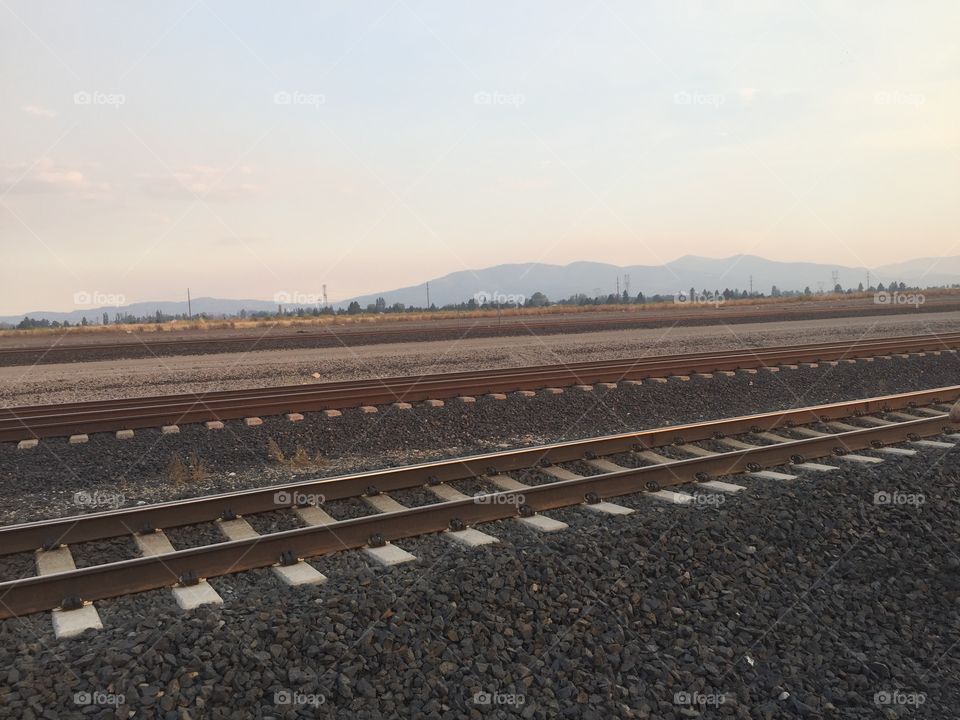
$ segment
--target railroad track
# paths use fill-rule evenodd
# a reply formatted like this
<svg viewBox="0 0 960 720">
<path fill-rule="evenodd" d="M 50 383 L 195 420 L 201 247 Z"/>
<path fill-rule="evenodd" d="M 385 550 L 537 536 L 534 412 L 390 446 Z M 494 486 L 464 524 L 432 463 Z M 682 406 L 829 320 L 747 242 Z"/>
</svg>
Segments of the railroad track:
<svg viewBox="0 0 960 720">
<path fill-rule="evenodd" d="M 952 351 L 960 346 L 960 333 L 888 338 L 849 342 L 775 347 L 525 367 L 481 370 L 410 377 L 396 377 L 279 387 L 237 390 L 6 408 L 0 409 L 0 441 L 33 441 L 42 438 L 166 426 L 368 406 L 528 390 L 605 382 L 637 381 L 649 378 L 810 363 L 829 362 L 894 354 Z"/>
<path fill-rule="evenodd" d="M 512 518 L 545 532 L 567 526 L 542 514 L 554 509 L 580 505 L 603 513 L 628 514 L 631 510 L 608 500 L 641 492 L 653 499 L 689 505 L 696 497 L 684 491 L 731 494 L 744 489 L 729 477 L 748 472 L 776 482 L 791 481 L 796 475 L 829 472 L 842 462 L 882 463 L 882 455 L 907 455 L 926 450 L 953 448 L 955 443 L 930 438 L 960 439 L 948 416 L 949 404 L 960 398 L 960 385 L 929 390 L 533 447 L 318 480 L 16 525 L 0 528 L 0 556 L 35 551 L 39 575 L 0 583 L 0 619 L 53 610 L 57 634 L 70 635 L 100 624 L 93 601 L 154 589 L 171 587 L 183 608 L 220 600 L 205 579 L 268 566 L 289 584 L 318 583 L 326 579 L 303 559 L 361 548 L 386 564 L 414 558 L 392 542 L 436 532 L 470 545 L 496 541 L 474 526 Z M 131 535 L 144 557 L 74 570 L 70 545 Z M 162 530 L 216 522 L 226 542 L 177 551 Z M 304 527 L 260 536 L 243 517 L 292 509 Z M 338 521 L 331 514 L 339 501 L 360 497 L 377 511 L 374 515 Z M 417 489 L 430 490 L 437 502 L 408 509 L 386 493 Z M 471 497 L 456 489 L 460 482 L 482 482 L 491 490 Z M 786 465 L 790 473 L 768 471 Z M 830 464 L 812 462 L 827 457 Z"/>
<path fill-rule="evenodd" d="M 98 343 L 60 343 L 44 346 L 0 347 L 0 366 L 114 359 L 278 349 L 336 347 L 396 342 L 490 337 L 505 335 L 543 334 L 682 325 L 708 325 L 734 321 L 745 322 L 800 318 L 827 318 L 877 314 L 956 311 L 960 305 L 955 301 L 927 302 L 923 307 L 855 305 L 825 306 L 821 303 L 803 306 L 756 309 L 718 308 L 697 311 L 623 312 L 617 317 L 559 319 L 509 316 L 502 319 L 437 320 L 400 327 L 360 327 L 332 325 L 309 331 L 274 333 L 236 337 L 160 338 L 144 336 L 134 342 Z"/>
</svg>

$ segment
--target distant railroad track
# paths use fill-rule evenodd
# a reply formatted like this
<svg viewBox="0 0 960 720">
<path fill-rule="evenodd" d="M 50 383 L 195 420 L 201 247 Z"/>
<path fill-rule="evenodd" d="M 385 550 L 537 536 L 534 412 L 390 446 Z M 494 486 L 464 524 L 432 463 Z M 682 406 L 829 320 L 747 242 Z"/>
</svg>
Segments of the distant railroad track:
<svg viewBox="0 0 960 720">
<path fill-rule="evenodd" d="M 843 304 L 839 306 L 820 303 L 766 309 L 702 308 L 697 311 L 623 312 L 619 316 L 592 318 L 585 314 L 572 319 L 553 319 L 541 316 L 506 316 L 502 320 L 466 318 L 374 327 L 331 325 L 307 331 L 281 333 L 248 331 L 246 335 L 230 337 L 157 338 L 155 333 L 137 335 L 137 341 L 75 343 L 59 342 L 44 346 L 0 347 L 0 366 L 144 358 L 163 356 L 292 349 L 311 349 L 384 343 L 583 332 L 621 329 L 721 324 L 727 322 L 754 322 L 799 319 L 814 319 L 877 314 L 910 314 L 960 310 L 960 301 L 928 302 L 920 307 L 893 305 Z"/>
<path fill-rule="evenodd" d="M 612 383 L 649 378 L 831 361 L 906 353 L 953 351 L 960 346 L 960 333 L 876 339 L 849 342 L 761 348 L 676 355 L 470 371 L 410 377 L 383 378 L 289 386 L 81 402 L 0 409 L 0 441 L 14 441 L 225 420 L 436 399 L 605 382 Z"/>
<path fill-rule="evenodd" d="M 0 619 L 60 608 L 55 617 L 61 629 L 91 627 L 92 601 L 164 587 L 187 593 L 177 601 L 186 602 L 206 578 L 271 566 L 290 584 L 324 581 L 322 576 L 303 559 L 359 548 L 373 552 L 405 538 L 440 532 L 472 545 L 495 540 L 473 528 L 487 522 L 515 518 L 548 531 L 566 526 L 540 514 L 558 508 L 580 505 L 615 515 L 631 512 L 606 500 L 643 492 L 655 499 L 689 505 L 695 497 L 666 489 L 678 486 L 706 493 L 735 493 L 744 487 L 718 479 L 746 472 L 775 482 L 793 480 L 793 475 L 767 472 L 767 468 L 785 466 L 797 474 L 829 472 L 840 462 L 879 463 L 883 458 L 855 454 L 859 450 L 900 455 L 954 447 L 954 443 L 926 439 L 944 435 L 953 442 L 957 429 L 945 412 L 960 395 L 960 385 L 928 390 L 504 451 L 456 459 L 49 520 L 0 528 L 0 556 L 37 551 L 37 566 L 54 572 L 0 583 Z M 74 569 L 68 545 L 131 535 L 144 557 Z M 163 529 L 207 523 L 217 522 L 227 542 L 176 551 L 164 536 Z M 242 516 L 293 509 L 304 527 L 263 535 L 257 534 Z M 378 514 L 338 522 L 323 510 L 349 498 L 363 498 Z M 428 489 L 439 501 L 413 508 L 403 506 L 385 493 L 416 488 Z M 451 482 L 481 481 L 498 489 L 477 496 L 460 493 Z M 208 585 L 204 603 L 220 599 Z M 73 611 L 87 612 L 74 624 L 67 621 Z M 910 448 L 890 448 L 897 443 L 910 443 Z M 830 457 L 827 465 L 810 461 Z"/>
</svg>

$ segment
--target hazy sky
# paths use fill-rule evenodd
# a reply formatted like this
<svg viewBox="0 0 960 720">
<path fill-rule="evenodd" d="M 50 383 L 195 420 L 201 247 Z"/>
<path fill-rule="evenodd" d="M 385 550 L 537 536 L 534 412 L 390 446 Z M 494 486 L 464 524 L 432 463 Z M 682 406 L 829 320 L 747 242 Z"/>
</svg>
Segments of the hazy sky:
<svg viewBox="0 0 960 720">
<path fill-rule="evenodd" d="M 960 46 L 956 41 L 960 10 L 956 2 L 597 1 L 567 2 L 241 2 L 213 0 L 147 2 L 0 1 L 0 313 L 73 308 L 75 293 L 117 294 L 129 301 L 178 298 L 188 285 L 196 296 L 272 298 L 278 292 L 313 293 L 326 283 L 332 299 L 411 284 L 456 270 L 508 262 L 596 260 L 622 264 L 657 264 L 689 253 L 719 257 L 743 252 L 779 259 L 873 266 L 919 256 L 960 254 Z"/>
</svg>

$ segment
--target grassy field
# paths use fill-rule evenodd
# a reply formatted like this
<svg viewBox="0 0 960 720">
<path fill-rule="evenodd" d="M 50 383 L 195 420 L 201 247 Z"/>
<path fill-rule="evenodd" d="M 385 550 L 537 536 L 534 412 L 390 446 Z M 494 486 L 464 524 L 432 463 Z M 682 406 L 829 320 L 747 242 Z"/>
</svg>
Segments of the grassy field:
<svg viewBox="0 0 960 720">
<path fill-rule="evenodd" d="M 634 304 L 590 305 L 586 306 L 552 305 L 548 307 L 531 308 L 480 309 L 469 311 L 453 311 L 447 310 L 395 313 L 367 313 L 297 317 L 277 316 L 271 318 L 210 320 L 206 319 L 178 320 L 161 323 L 145 323 L 75 326 L 68 328 L 37 328 L 21 330 L 14 329 L 0 330 L 0 337 L 20 337 L 64 334 L 155 333 L 159 334 L 188 331 L 202 332 L 214 329 L 299 328 L 406 323 L 463 318 L 482 318 L 527 316 L 548 318 L 563 315 L 587 315 L 599 313 L 629 313 L 634 314 L 701 311 L 709 313 L 720 307 L 762 308 L 773 305 L 820 305 L 844 301 L 872 302 L 874 293 L 863 292 L 850 294 L 827 294 L 807 296 L 769 297 L 694 303 L 684 302 L 666 302 Z M 932 289 L 915 293 L 923 296 L 924 300 L 960 298 L 960 289 Z M 903 291 L 902 295 L 909 295 L 912 291 Z"/>
</svg>

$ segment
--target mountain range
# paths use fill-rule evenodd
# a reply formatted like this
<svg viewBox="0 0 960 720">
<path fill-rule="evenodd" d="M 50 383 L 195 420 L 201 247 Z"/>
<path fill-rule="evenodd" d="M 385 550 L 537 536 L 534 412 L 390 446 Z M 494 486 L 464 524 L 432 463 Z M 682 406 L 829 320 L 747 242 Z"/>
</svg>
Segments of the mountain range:
<svg viewBox="0 0 960 720">
<path fill-rule="evenodd" d="M 621 291 L 625 289 L 628 276 L 632 297 L 642 291 L 646 296 L 672 294 L 689 289 L 750 289 L 769 294 L 773 285 L 783 290 L 832 289 L 834 272 L 840 285 L 845 288 L 878 283 L 903 282 L 910 286 L 931 287 L 960 283 L 960 257 L 922 258 L 871 268 L 842 266 L 818 263 L 772 261 L 754 255 L 739 255 L 717 259 L 689 255 L 665 264 L 621 266 L 594 262 L 576 262 L 566 265 L 538 263 L 504 264 L 482 269 L 458 271 L 428 281 L 430 302 L 438 306 L 466 301 L 478 294 L 528 296 L 540 291 L 553 301 L 581 293 L 592 297 L 616 292 L 618 277 Z M 165 315 L 186 314 L 187 302 L 157 301 L 58 312 L 42 311 L 0 317 L 0 323 L 15 324 L 25 317 L 77 323 L 85 316 L 91 322 L 99 320 L 105 311 L 112 318 L 117 313 L 139 316 L 154 315 L 158 309 Z M 249 312 L 276 310 L 277 302 L 251 299 L 223 299 L 205 297 L 193 299 L 193 314 L 205 313 L 211 317 L 238 314 L 243 308 Z M 364 307 L 383 297 L 387 305 L 423 306 L 428 298 L 426 283 L 357 296 L 334 303 L 338 307 L 346 307 L 352 300 Z"/>
</svg>

